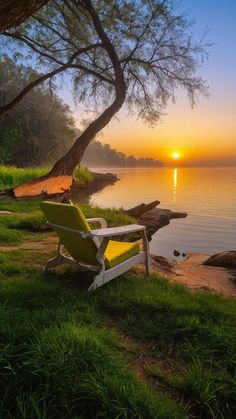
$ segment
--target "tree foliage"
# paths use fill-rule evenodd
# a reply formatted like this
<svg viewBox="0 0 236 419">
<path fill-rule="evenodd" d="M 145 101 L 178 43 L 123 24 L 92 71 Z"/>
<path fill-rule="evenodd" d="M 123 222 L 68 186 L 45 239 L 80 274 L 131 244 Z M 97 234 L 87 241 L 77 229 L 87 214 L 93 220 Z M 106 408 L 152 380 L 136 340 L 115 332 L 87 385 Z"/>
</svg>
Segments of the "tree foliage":
<svg viewBox="0 0 236 419">
<path fill-rule="evenodd" d="M 37 73 L 13 99 L 0 108 L 0 116 L 4 115 L 35 87 L 46 80 L 65 72 L 73 87 L 74 97 L 100 113 L 79 136 L 69 151 L 57 161 L 48 175 L 38 181 L 38 192 L 42 192 L 42 180 L 44 191 L 51 184 L 50 177 L 64 176 L 63 187 L 71 188 L 72 180 L 72 173 L 82 158 L 85 151 L 92 139 L 106 126 L 125 103 L 131 111 L 146 122 L 152 125 L 158 122 L 168 102 L 174 100 L 177 89 L 183 88 L 193 106 L 198 95 L 207 91 L 202 79 L 197 76 L 197 69 L 205 54 L 204 37 L 197 42 L 192 32 L 193 24 L 183 15 L 178 14 L 174 0 L 51 0 L 30 19 L 16 30 L 4 31 L 3 36 L 6 41 L 5 47 L 11 44 L 17 54 L 27 54 L 37 67 Z M 23 188 L 22 193 L 32 193 L 27 188 Z"/>
<path fill-rule="evenodd" d="M 200 77 L 196 76 L 196 72 L 199 62 L 203 58 L 205 50 L 202 37 L 199 42 L 195 42 L 192 33 L 192 22 L 188 22 L 186 18 L 175 13 L 173 0 L 158 1 L 154 0 L 132 0 L 128 2 L 121 0 L 112 1 L 108 0 L 98 1 L 82 0 L 52 0 L 47 6 L 42 8 L 28 23 L 24 24 L 17 30 L 12 30 L 4 32 L 5 38 L 12 40 L 18 48 L 24 46 L 37 60 L 37 66 L 41 65 L 42 70 L 51 69 L 47 74 L 44 70 L 44 75 L 67 70 L 73 83 L 75 96 L 79 102 L 85 101 L 91 105 L 107 105 L 123 81 L 125 85 L 126 102 L 130 110 L 136 112 L 140 118 L 152 124 L 157 122 L 168 101 L 175 99 L 175 91 L 179 86 L 184 88 L 192 104 L 194 104 L 196 95 L 204 92 L 204 84 Z"/>
<path fill-rule="evenodd" d="M 41 85 L 29 93 L 20 104 L 9 112 L 4 118 L 0 120 L 0 164 L 14 164 L 21 167 L 34 166 L 38 166 L 53 163 L 70 148 L 76 136 L 77 132 L 68 106 L 63 103 L 56 94 L 54 86 Z M 17 65 L 5 55 L 0 64 L 0 104 L 3 104 L 7 98 L 13 97 L 18 89 L 25 84 L 32 73 L 32 69 L 21 65 Z"/>
<path fill-rule="evenodd" d="M 23 22 L 37 10 L 49 0 L 0 0 L 0 33 L 7 29 L 17 26 Z"/>
</svg>

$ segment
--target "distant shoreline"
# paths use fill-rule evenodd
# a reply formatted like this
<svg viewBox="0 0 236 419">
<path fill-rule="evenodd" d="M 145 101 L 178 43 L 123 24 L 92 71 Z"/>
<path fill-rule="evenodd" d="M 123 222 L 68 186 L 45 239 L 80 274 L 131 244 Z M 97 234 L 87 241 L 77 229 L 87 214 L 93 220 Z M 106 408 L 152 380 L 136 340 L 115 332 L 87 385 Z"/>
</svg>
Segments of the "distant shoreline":
<svg viewBox="0 0 236 419">
<path fill-rule="evenodd" d="M 233 167 L 232 168 L 236 167 L 236 163 L 233 165 L 221 165 L 213 166 L 205 165 L 207 166 L 201 165 L 186 166 L 184 165 L 168 165 L 164 164 L 160 166 L 85 166 L 90 170 L 111 170 L 132 169 L 136 170 L 137 169 L 153 169 L 174 168 L 172 169 L 187 168 L 189 169 L 194 168 L 203 168 L 216 169 L 216 168 L 220 169 L 229 168 Z"/>
</svg>

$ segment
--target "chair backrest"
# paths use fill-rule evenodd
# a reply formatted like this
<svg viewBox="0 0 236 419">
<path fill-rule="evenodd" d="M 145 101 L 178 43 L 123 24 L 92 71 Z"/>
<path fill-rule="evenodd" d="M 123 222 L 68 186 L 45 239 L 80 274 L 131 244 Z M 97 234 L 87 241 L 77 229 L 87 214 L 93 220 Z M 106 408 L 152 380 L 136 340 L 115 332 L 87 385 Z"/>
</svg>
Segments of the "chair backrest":
<svg viewBox="0 0 236 419">
<path fill-rule="evenodd" d="M 98 266 L 99 264 L 96 258 L 97 247 L 92 238 L 82 238 L 80 234 L 60 228 L 59 226 L 74 229 L 87 233 L 91 230 L 87 221 L 79 207 L 72 205 L 45 201 L 41 204 L 41 208 L 49 223 L 58 225 L 53 227 L 59 237 L 61 242 L 72 257 L 79 262 L 86 263 L 86 264 Z"/>
</svg>

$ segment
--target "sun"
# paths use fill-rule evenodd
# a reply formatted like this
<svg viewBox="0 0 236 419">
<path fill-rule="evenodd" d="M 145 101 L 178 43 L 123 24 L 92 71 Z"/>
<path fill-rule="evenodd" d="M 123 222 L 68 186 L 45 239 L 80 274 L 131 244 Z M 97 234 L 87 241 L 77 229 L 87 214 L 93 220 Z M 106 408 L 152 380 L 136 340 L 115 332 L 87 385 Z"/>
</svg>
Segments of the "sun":
<svg viewBox="0 0 236 419">
<path fill-rule="evenodd" d="M 178 159 L 180 158 L 180 153 L 176 151 L 172 153 L 172 158 L 177 160 Z"/>
</svg>

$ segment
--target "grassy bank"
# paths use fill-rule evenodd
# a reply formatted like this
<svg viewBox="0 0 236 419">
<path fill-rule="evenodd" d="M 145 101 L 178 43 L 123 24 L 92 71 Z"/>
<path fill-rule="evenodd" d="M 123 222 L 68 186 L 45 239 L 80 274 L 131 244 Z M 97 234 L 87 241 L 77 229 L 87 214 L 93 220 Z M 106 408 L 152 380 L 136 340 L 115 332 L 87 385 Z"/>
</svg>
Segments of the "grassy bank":
<svg viewBox="0 0 236 419">
<path fill-rule="evenodd" d="M 0 211 L 9 210 L 14 214 L 0 216 L 0 245 L 14 245 L 22 243 L 24 240 L 32 238 L 40 240 L 43 236 L 43 233 L 51 234 L 50 229 L 46 223 L 46 220 L 40 208 L 41 201 L 37 199 L 33 200 L 18 200 L 0 201 Z M 80 204 L 80 207 L 87 218 L 102 217 L 106 219 L 109 227 L 133 223 L 137 221 L 128 215 L 119 210 L 104 209 L 96 207 L 92 207 L 86 204 Z"/>
<path fill-rule="evenodd" d="M 230 418 L 236 416 L 236 301 L 207 293 L 190 293 L 182 286 L 174 284 L 154 273 L 147 282 L 138 271 L 132 271 L 90 295 L 86 293 L 88 282 L 79 278 L 77 272 L 66 267 L 42 276 L 42 265 L 55 252 L 54 233 L 46 231 L 43 225 L 34 230 L 35 222 L 40 220 L 39 201 L 1 202 L 1 208 L 14 210 L 16 215 L 0 216 L 1 227 L 10 237 L 13 232 L 26 247 L 0 252 L 0 398 L 0 417 L 5 418 L 161 418 Z M 96 209 L 83 206 L 86 216 L 105 216 L 111 225 L 133 222 L 118 211 Z"/>
<path fill-rule="evenodd" d="M 46 174 L 50 170 L 49 167 L 39 168 L 18 168 L 14 166 L 0 166 L 0 190 L 3 189 L 12 188 L 20 184 Z M 78 166 L 74 172 L 74 177 L 76 182 L 82 186 L 86 183 L 92 181 L 92 175 L 87 168 L 82 167 Z"/>
</svg>

